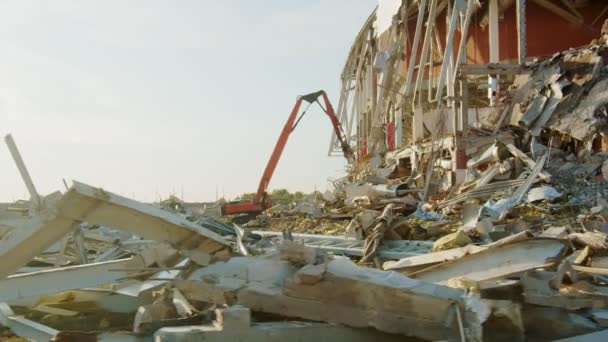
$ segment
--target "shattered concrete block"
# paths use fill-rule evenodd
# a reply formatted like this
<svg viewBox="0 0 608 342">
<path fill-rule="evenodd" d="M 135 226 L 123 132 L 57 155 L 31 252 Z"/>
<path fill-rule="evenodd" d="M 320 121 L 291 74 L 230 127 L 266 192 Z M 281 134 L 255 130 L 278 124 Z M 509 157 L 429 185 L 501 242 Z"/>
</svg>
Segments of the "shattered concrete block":
<svg viewBox="0 0 608 342">
<path fill-rule="evenodd" d="M 279 248 L 281 259 L 285 260 L 293 264 L 305 265 L 310 264 L 315 264 L 317 260 L 318 256 L 317 250 L 307 247 L 303 244 L 295 242 L 289 241 L 285 241 Z"/>
<path fill-rule="evenodd" d="M 250 327 L 251 323 L 251 314 L 250 309 L 240 305 L 235 305 L 223 310 L 216 310 L 216 318 L 217 324 L 224 328 L 233 329 L 246 329 Z"/>
<path fill-rule="evenodd" d="M 12 301 L 25 298 L 51 294 L 67 290 L 79 288 L 93 287 L 105 284 L 110 284 L 116 282 L 120 279 L 129 276 L 129 272 L 124 269 L 133 263 L 131 258 L 106 262 L 64 267 L 29 273 L 12 275 L 0 281 L 0 299 L 4 301 Z"/>
<path fill-rule="evenodd" d="M 563 239 L 567 238 L 569 233 L 572 229 L 569 227 L 563 226 L 565 227 L 551 227 L 545 230 L 540 236 L 541 237 L 552 238 Z"/>
<path fill-rule="evenodd" d="M 418 279 L 439 284 L 447 284 L 451 278 L 463 278 L 476 282 L 487 280 L 496 279 L 523 272 L 540 267 L 546 263 L 548 258 L 555 258 L 561 255 L 566 248 L 566 242 L 562 240 L 548 239 L 531 239 L 512 243 L 496 245 L 474 254 L 468 255 L 461 258 L 443 263 L 415 273 L 408 276 Z"/>
<path fill-rule="evenodd" d="M 142 326 L 147 323 L 155 322 L 170 319 L 177 318 L 178 316 L 177 310 L 173 304 L 170 295 L 164 294 L 151 304 L 139 307 L 135 315 L 133 326 L 133 332 L 138 333 L 142 332 Z"/>
<path fill-rule="evenodd" d="M 283 316 L 343 324 L 353 327 L 374 327 L 381 331 L 428 339 L 456 338 L 460 335 L 455 310 L 460 310 L 465 319 L 464 325 L 467 329 L 471 325 L 471 340 L 479 339 L 472 326 L 479 326 L 480 322 L 472 323 L 473 313 L 467 313 L 469 302 L 463 300 L 463 291 L 410 279 L 396 273 L 358 267 L 347 258 L 338 258 L 325 262 L 325 271 L 315 266 L 295 267 L 277 256 L 232 258 L 227 263 L 217 263 L 193 273 L 188 280 L 188 286 L 176 284 L 188 299 L 223 304 L 226 297 L 237 298 L 232 304 L 244 305 L 254 311 L 278 314 Z M 227 289 L 226 285 L 235 282 L 240 284 Z M 199 283 L 202 289 L 195 289 Z M 209 283 L 205 279 L 214 280 Z"/>
<path fill-rule="evenodd" d="M 19 220 L 16 229 L 11 230 L 10 235 L 0 240 L 0 257 L 4 260 L 0 265 L 0 279 L 13 273 L 51 245 L 79 226 L 81 222 L 124 229 L 142 237 L 168 243 L 178 248 L 196 250 L 211 253 L 226 249 L 231 244 L 221 236 L 180 216 L 149 205 L 145 204 L 78 182 L 73 182 L 73 186 L 63 195 L 59 194 L 46 197 L 48 210 L 39 213 L 33 217 Z"/>
<path fill-rule="evenodd" d="M 317 265 L 307 265 L 302 268 L 296 272 L 294 279 L 295 282 L 300 284 L 311 285 L 315 284 L 321 281 L 326 271 L 326 264 L 321 264 Z"/>
</svg>

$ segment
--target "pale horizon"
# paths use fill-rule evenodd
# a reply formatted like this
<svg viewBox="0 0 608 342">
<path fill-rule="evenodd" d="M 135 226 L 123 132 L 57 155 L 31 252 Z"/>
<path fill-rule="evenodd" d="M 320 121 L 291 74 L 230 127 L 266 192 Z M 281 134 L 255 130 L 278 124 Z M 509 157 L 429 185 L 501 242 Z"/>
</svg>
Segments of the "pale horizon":
<svg viewBox="0 0 608 342">
<path fill-rule="evenodd" d="M 216 189 L 228 198 L 256 191 L 261 175 L 283 125 L 298 95 L 322 89 L 326 90 L 334 106 L 338 104 L 339 76 L 354 38 L 376 4 L 377 0 L 264 1 L 104 1 L 98 0 L 18 1 L 0 1 L 0 135 L 12 134 L 40 194 L 66 190 L 61 179 L 79 181 L 148 203 L 175 194 L 189 203 L 216 200 Z M 270 189 L 310 192 L 329 188 L 328 179 L 344 176 L 345 162 L 341 157 L 327 157 L 331 129 L 329 121 L 320 109 L 310 111 L 292 134 L 271 182 Z M 0 202 L 28 199 L 29 194 L 3 141 L 0 153 Z"/>
</svg>

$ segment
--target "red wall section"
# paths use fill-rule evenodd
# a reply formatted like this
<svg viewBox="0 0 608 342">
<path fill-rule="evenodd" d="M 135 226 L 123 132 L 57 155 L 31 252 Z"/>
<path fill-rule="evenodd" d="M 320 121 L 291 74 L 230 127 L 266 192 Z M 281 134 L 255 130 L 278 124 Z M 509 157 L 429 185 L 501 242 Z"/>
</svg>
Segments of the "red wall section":
<svg viewBox="0 0 608 342">
<path fill-rule="evenodd" d="M 580 25 L 575 24 L 528 0 L 526 20 L 527 30 L 527 57 L 534 57 L 548 56 L 560 51 L 589 44 L 592 40 L 599 37 L 602 25 L 605 19 L 608 19 L 608 12 L 603 14 L 592 26 L 591 24 L 608 4 L 608 1 L 591 1 L 588 6 L 577 9 L 584 16 L 584 24 Z M 470 28 L 467 41 L 467 59 L 469 64 L 485 64 L 489 62 L 489 52 L 488 27 L 482 28 L 478 23 L 484 14 L 482 10 L 474 15 Z M 499 21 L 500 39 L 500 57 L 501 61 L 517 59 L 517 43 L 516 10 L 514 5 L 504 13 L 503 18 Z M 443 47 L 445 47 L 445 34 L 446 28 L 445 11 L 438 16 L 438 29 Z M 408 23 L 410 35 L 412 41 L 415 31 L 416 17 Z M 400 65 L 400 74 L 405 76 L 409 57 Z M 460 43 L 460 32 L 456 31 L 455 36 L 454 47 L 455 51 Z M 386 45 L 387 31 L 380 36 L 380 46 Z M 406 57 L 411 54 L 411 42 L 406 47 Z M 422 47 L 422 42 L 418 50 L 418 60 L 420 57 Z"/>
</svg>

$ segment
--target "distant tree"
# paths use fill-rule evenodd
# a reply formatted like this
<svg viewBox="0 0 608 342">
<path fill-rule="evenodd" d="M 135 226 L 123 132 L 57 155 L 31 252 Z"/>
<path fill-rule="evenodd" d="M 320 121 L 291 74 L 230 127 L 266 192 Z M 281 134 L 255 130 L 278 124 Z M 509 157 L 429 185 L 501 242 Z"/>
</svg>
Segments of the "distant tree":
<svg viewBox="0 0 608 342">
<path fill-rule="evenodd" d="M 316 201 L 323 201 L 323 194 L 319 191 L 315 191 L 309 195 L 313 196 Z"/>
<path fill-rule="evenodd" d="M 218 204 L 222 205 L 227 203 L 227 200 L 223 197 L 222 197 L 218 199 L 217 202 Z"/>
<path fill-rule="evenodd" d="M 297 202 L 301 200 L 306 196 L 303 192 L 299 191 L 297 191 L 292 195 L 293 201 Z"/>
<path fill-rule="evenodd" d="M 287 189 L 275 189 L 269 192 L 271 200 L 274 204 L 289 204 L 303 200 L 304 198 L 312 195 L 316 200 L 322 199 L 322 194 L 317 191 L 310 194 L 305 193 L 301 191 L 297 191 L 291 194 Z M 255 197 L 255 193 L 243 193 L 236 198 L 236 200 L 244 201 L 245 200 L 251 200 Z M 225 204 L 225 199 L 221 199 Z"/>
<path fill-rule="evenodd" d="M 255 193 L 244 193 L 237 197 L 237 200 L 251 200 L 255 197 Z"/>
<path fill-rule="evenodd" d="M 292 202 L 293 202 L 293 196 L 289 192 L 287 189 L 276 189 L 272 191 L 271 191 L 270 195 L 271 199 L 274 203 L 288 204 Z"/>
</svg>

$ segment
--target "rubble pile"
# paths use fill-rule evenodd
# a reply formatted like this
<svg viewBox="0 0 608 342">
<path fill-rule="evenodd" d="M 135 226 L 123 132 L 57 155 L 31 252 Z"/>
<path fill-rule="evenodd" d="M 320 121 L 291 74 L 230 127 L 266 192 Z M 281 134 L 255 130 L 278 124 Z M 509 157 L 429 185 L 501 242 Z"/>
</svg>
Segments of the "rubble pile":
<svg viewBox="0 0 608 342">
<path fill-rule="evenodd" d="M 498 305 L 509 312 L 511 331 L 487 340 L 506 339 L 552 340 L 602 330 L 607 323 L 600 318 L 606 309 L 608 270 L 600 261 L 608 257 L 608 147 L 606 143 L 607 113 L 608 51 L 606 45 L 591 45 L 574 49 L 526 65 L 524 72 L 516 76 L 498 111 L 480 118 L 480 126 L 467 132 L 466 141 L 467 170 L 463 183 L 452 184 L 447 174 L 452 170 L 451 155 L 424 155 L 416 165 L 403 165 L 401 161 L 412 153 L 411 146 L 380 156 L 369 155 L 353 166 L 348 176 L 335 182 L 335 190 L 325 194 L 314 210 L 304 213 L 293 209 L 267 212 L 245 226 L 249 251 L 256 256 L 277 248 L 282 241 L 295 241 L 311 248 L 348 257 L 362 265 L 395 271 L 411 278 L 462 290 L 468 295 L 477 295 L 486 306 Z M 328 234 L 323 225 L 329 219 L 350 217 L 339 237 L 322 237 L 310 234 Z M 430 151 L 440 151 L 441 141 L 434 139 L 417 145 Z M 559 329 L 538 329 L 538 320 L 553 327 L 559 322 Z M 490 313 L 484 324 L 499 320 Z M 304 227 L 310 222 L 317 222 L 307 232 Z M 277 229 L 284 230 L 283 234 L 268 232 Z"/>
<path fill-rule="evenodd" d="M 229 224 L 191 210 L 175 198 L 152 206 L 76 181 L 65 191 L 39 196 L 10 136 L 7 141 L 31 196 L 30 201 L 11 204 L 0 212 L 0 339 L 47 341 L 282 341 L 286 340 L 355 341 L 547 341 L 587 335 L 602 341 L 608 337 L 608 225 L 608 147 L 605 134 L 608 122 L 608 58 L 606 45 L 590 45 L 531 63 L 516 78 L 497 111 L 488 113 L 462 138 L 466 145 L 466 174 L 461 182 L 452 182 L 452 156 L 443 154 L 444 138 L 435 136 L 414 148 L 410 146 L 382 155 L 371 153 L 357 161 L 347 176 L 334 182 L 335 188 L 318 199 L 307 199 L 293 206 L 274 206 L 245 225 Z M 422 150 L 416 163 L 402 162 Z"/>
</svg>

